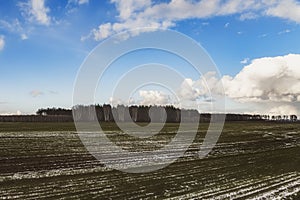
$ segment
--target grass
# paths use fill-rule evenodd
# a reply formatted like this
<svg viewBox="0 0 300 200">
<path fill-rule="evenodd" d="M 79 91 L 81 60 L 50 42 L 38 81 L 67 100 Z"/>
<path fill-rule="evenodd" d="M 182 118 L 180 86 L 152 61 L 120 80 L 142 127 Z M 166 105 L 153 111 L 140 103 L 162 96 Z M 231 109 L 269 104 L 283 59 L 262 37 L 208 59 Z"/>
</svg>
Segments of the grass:
<svg viewBox="0 0 300 200">
<path fill-rule="evenodd" d="M 75 126 L 73 122 L 64 122 L 60 123 L 54 122 L 12 122 L 0 122 L 0 132 L 4 132 L 37 131 L 74 131 L 76 130 Z M 226 122 L 224 128 L 226 132 L 234 131 L 235 132 L 241 133 L 249 131 L 250 132 L 258 129 L 267 131 L 278 132 L 282 132 L 282 130 L 289 131 L 294 131 L 300 128 L 300 123 L 291 123 L 269 122 L 248 122 Z M 109 131 L 113 131 L 118 130 L 118 128 L 115 123 L 108 122 L 101 122 L 101 127 L 105 130 Z M 170 132 L 175 131 L 179 128 L 177 123 L 167 123 L 162 132 Z M 200 123 L 199 128 L 200 131 L 204 131 L 207 130 L 209 123 Z M 143 126 L 147 125 L 147 123 L 138 123 L 138 125 Z"/>
<path fill-rule="evenodd" d="M 50 123 L 31 122 L 26 123 L 24 122 L 1 122 L 0 125 L 0 132 L 21 132 L 38 131 L 42 131 L 40 132 L 47 131 L 76 131 L 74 123 L 70 122 L 64 123 L 56 123 L 48 122 Z"/>
</svg>

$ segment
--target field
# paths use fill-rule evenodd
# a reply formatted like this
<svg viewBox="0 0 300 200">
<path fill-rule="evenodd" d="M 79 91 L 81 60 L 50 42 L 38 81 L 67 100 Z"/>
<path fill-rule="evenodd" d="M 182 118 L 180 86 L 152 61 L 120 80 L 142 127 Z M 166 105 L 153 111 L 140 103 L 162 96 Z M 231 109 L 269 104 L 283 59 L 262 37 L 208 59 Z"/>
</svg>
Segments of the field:
<svg viewBox="0 0 300 200">
<path fill-rule="evenodd" d="M 250 122 L 231 122 L 226 124 L 218 143 L 206 158 L 200 160 L 197 156 L 198 147 L 203 140 L 208 124 L 201 124 L 194 142 L 184 156 L 164 169 L 144 174 L 130 174 L 107 168 L 87 152 L 76 133 L 73 123 L 0 123 L 0 199 L 35 199 L 39 198 L 62 199 L 195 199 L 300 199 L 300 123 Z M 178 127 L 178 124 L 167 124 L 161 132 L 150 139 L 145 146 L 145 140 L 141 140 L 121 134 L 117 127 L 110 123 L 103 123 L 103 129 L 107 130 L 109 138 L 121 146 L 128 149 L 159 148 L 170 141 Z M 125 166 L 132 166 L 133 160 L 123 160 Z"/>
</svg>

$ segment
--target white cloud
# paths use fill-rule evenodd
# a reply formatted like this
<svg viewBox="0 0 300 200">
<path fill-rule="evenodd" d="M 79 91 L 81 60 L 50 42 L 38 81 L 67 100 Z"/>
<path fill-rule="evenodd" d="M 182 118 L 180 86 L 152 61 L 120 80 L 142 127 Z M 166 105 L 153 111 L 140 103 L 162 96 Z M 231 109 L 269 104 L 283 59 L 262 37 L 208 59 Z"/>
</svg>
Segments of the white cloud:
<svg viewBox="0 0 300 200">
<path fill-rule="evenodd" d="M 185 79 L 177 92 L 178 95 L 181 100 L 195 101 L 200 99 L 200 98 L 205 101 L 210 100 L 211 100 L 212 96 L 220 92 L 222 88 L 220 88 L 220 82 L 216 77 L 216 73 L 214 72 L 209 72 L 205 74 L 198 80 L 194 81 L 191 79 Z"/>
<path fill-rule="evenodd" d="M 240 20 L 253 19 L 262 16 L 270 16 L 283 18 L 300 23 L 300 4 L 293 0 L 282 1 L 276 0 L 271 1 L 259 0 L 243 1 L 245 0 L 230 0 L 226 1 L 214 0 L 202 0 L 198 1 L 184 0 L 172 0 L 168 2 L 155 3 L 151 0 L 138 1 L 132 0 L 111 0 L 111 3 L 115 4 L 118 12 L 117 21 L 118 22 L 101 24 L 97 28 L 93 29 L 89 35 L 84 37 L 92 37 L 96 40 L 102 40 L 115 33 L 142 27 L 161 28 L 163 29 L 175 27 L 177 21 L 188 19 L 206 19 L 211 17 L 231 15 L 235 14 L 240 15 Z M 228 24 L 224 26 L 228 28 Z"/>
<path fill-rule="evenodd" d="M 178 94 L 180 98 L 192 101 L 195 101 L 201 94 L 200 90 L 202 89 L 200 88 L 196 88 L 195 86 L 196 82 L 191 79 L 188 79 L 188 78 L 184 80 L 179 89 Z"/>
<path fill-rule="evenodd" d="M 30 95 L 30 96 L 34 97 L 34 98 L 45 94 L 41 91 L 37 90 L 33 90 L 29 93 Z"/>
<path fill-rule="evenodd" d="M 68 0 L 68 2 L 66 6 L 65 7 L 66 11 L 66 15 L 68 15 L 75 14 L 78 10 L 79 6 L 86 5 L 84 4 L 89 4 L 89 0 Z"/>
<path fill-rule="evenodd" d="M 138 14 L 138 12 L 150 7 L 152 3 L 151 0 L 135 1 L 137 0 L 111 0 L 112 3 L 115 3 L 117 8 L 119 12 L 119 18 L 122 20 L 128 20 L 135 16 L 132 16 Z"/>
<path fill-rule="evenodd" d="M 89 2 L 89 0 L 68 0 L 68 2 L 66 8 L 70 7 L 72 5 L 79 5 L 88 4 Z"/>
<path fill-rule="evenodd" d="M 264 101 L 275 102 L 300 102 L 300 55 L 290 54 L 285 56 L 271 57 L 262 58 L 253 60 L 251 64 L 243 68 L 243 70 L 234 77 L 226 76 L 223 77 L 222 80 L 227 96 L 242 102 L 260 102 Z"/>
<path fill-rule="evenodd" d="M 236 0 L 230 0 L 225 2 L 221 1 L 216 1 L 218 2 L 220 11 L 216 14 L 221 15 L 242 14 L 245 13 L 252 13 L 249 11 L 257 11 L 263 7 L 264 6 L 264 2 L 262 1 L 250 0 L 252 1 Z"/>
<path fill-rule="evenodd" d="M 226 28 L 228 28 L 230 24 L 231 23 L 227 23 L 223 26 Z"/>
<path fill-rule="evenodd" d="M 151 0 L 140 1 L 128 0 L 112 0 L 111 2 L 116 4 L 117 10 L 119 11 L 118 22 L 111 24 L 110 23 L 102 24 L 96 29 L 93 29 L 92 32 L 95 40 L 100 40 L 105 38 L 112 34 L 122 31 L 133 29 L 140 27 L 148 27 L 156 29 L 157 28 L 166 29 L 175 26 L 174 21 L 192 17 L 195 12 L 202 16 L 206 16 L 211 14 L 214 9 L 214 1 L 203 1 L 196 5 L 195 7 L 192 3 L 184 1 L 172 1 L 169 3 L 162 3 L 154 5 Z M 179 11 L 182 14 L 178 15 Z"/>
<path fill-rule="evenodd" d="M 139 90 L 136 96 L 131 97 L 129 100 L 125 100 L 120 98 L 114 97 L 110 97 L 109 99 L 109 103 L 114 106 L 121 105 L 174 105 L 177 103 L 169 95 L 162 91 L 156 90 Z"/>
<path fill-rule="evenodd" d="M 244 21 L 242 20 L 248 20 L 255 19 L 259 17 L 258 15 L 252 12 L 247 12 L 249 13 L 245 13 L 241 14 L 240 19 L 240 20 Z"/>
<path fill-rule="evenodd" d="M 266 15 L 277 17 L 290 20 L 295 22 L 300 23 L 300 4 L 298 1 L 294 0 L 287 0 L 281 1 L 278 0 L 270 2 L 277 2 L 271 6 L 265 11 Z"/>
<path fill-rule="evenodd" d="M 15 32 L 19 31 L 18 32 L 22 30 L 22 28 L 18 19 L 14 19 L 16 20 L 13 20 L 10 22 L 4 20 L 0 20 L 0 27 L 10 32 Z"/>
<path fill-rule="evenodd" d="M 171 103 L 169 95 L 166 94 L 160 91 L 151 90 L 147 91 L 145 90 L 141 90 L 140 92 L 139 90 L 139 95 L 141 98 L 140 105 L 166 105 Z"/>
<path fill-rule="evenodd" d="M 113 28 L 111 24 L 112 23 L 105 23 L 107 24 L 103 24 L 98 27 L 98 29 L 93 29 L 93 32 L 92 30 L 94 37 L 94 38 L 96 41 L 100 41 L 99 40 L 107 38 L 111 33 L 112 31 L 113 33 Z"/>
<path fill-rule="evenodd" d="M 4 36 L 2 35 L 0 35 L 0 50 L 1 52 L 4 48 L 5 44 Z"/>
<path fill-rule="evenodd" d="M 21 36 L 19 37 L 23 40 L 28 39 L 28 37 L 26 33 L 24 32 L 26 32 L 22 26 L 19 20 L 17 19 L 15 19 L 11 21 L 0 20 L 0 29 L 4 29 L 4 30 Z"/>
<path fill-rule="evenodd" d="M 109 102 L 110 105 L 115 106 L 125 104 L 126 105 L 124 101 L 118 98 L 116 98 L 110 97 Z"/>
<path fill-rule="evenodd" d="M 269 34 L 264 33 L 266 34 L 262 34 L 257 37 L 262 38 L 269 36 L 267 35 Z"/>
<path fill-rule="evenodd" d="M 227 102 L 231 102 L 228 110 L 235 109 L 235 105 L 243 109 L 240 110 L 255 111 L 258 113 L 276 114 L 280 115 L 300 114 L 299 110 L 300 102 L 300 54 L 291 54 L 283 56 L 258 58 L 251 61 L 251 63 L 244 67 L 237 75 L 233 77 L 226 75 L 221 78 L 221 80 L 217 78 L 215 73 L 210 72 L 204 75 L 197 80 L 185 79 L 179 88 L 178 95 L 182 100 L 187 100 L 191 102 L 197 101 L 200 99 L 203 103 L 212 98 L 211 94 L 218 98 L 218 95 L 221 95 L 224 87 Z"/>
<path fill-rule="evenodd" d="M 19 6 L 22 12 L 22 14 L 27 20 L 31 22 L 35 22 L 42 25 L 48 25 L 51 23 L 51 19 L 49 15 L 48 17 L 48 12 L 49 14 L 50 10 L 49 8 L 45 6 L 45 0 L 28 0 L 30 1 L 26 2 L 19 3 Z"/>
<path fill-rule="evenodd" d="M 89 2 L 89 0 L 78 0 L 78 3 L 79 5 L 84 4 L 88 4 Z"/>
<path fill-rule="evenodd" d="M 279 35 L 286 34 L 286 33 L 290 33 L 292 31 L 288 29 L 278 32 Z"/>
<path fill-rule="evenodd" d="M 250 59 L 249 58 L 245 58 L 239 63 L 244 64 L 248 64 Z"/>
<path fill-rule="evenodd" d="M 0 112 L 0 115 L 22 115 L 22 112 L 18 110 L 15 112 L 7 112 L 3 111 L 5 112 Z"/>
<path fill-rule="evenodd" d="M 219 99 L 224 87 L 226 100 L 229 105 L 228 111 L 241 112 L 252 112 L 264 114 L 279 115 L 289 115 L 294 114 L 299 115 L 300 97 L 300 54 L 291 54 L 283 56 L 258 58 L 253 60 L 236 75 L 232 77 L 227 75 L 222 77 L 220 81 L 215 72 L 209 72 L 203 75 L 197 80 L 186 78 L 176 92 L 177 97 L 180 102 L 181 106 L 185 107 L 191 105 L 202 106 L 200 110 L 208 110 L 212 102 L 218 103 Z M 140 99 L 135 101 L 135 104 L 148 105 L 164 105 L 168 104 L 179 105 L 178 102 L 172 101 L 169 95 L 159 91 L 139 91 L 139 95 Z M 200 109 L 195 107 L 192 108 Z"/>
<path fill-rule="evenodd" d="M 29 37 L 25 34 L 21 34 L 21 39 L 23 40 L 27 40 L 28 38 Z"/>
</svg>

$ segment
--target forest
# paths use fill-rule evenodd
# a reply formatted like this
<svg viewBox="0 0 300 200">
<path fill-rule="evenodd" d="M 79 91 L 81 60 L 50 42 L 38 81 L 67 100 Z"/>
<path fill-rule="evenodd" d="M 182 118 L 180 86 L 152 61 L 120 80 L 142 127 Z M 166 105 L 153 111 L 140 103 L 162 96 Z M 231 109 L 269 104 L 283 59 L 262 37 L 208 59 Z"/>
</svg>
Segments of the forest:
<svg viewBox="0 0 300 200">
<path fill-rule="evenodd" d="M 37 110 L 36 115 L 24 115 L 4 116 L 0 116 L 0 122 L 70 122 L 76 119 L 76 121 L 92 121 L 97 120 L 101 122 L 127 122 L 131 121 L 138 122 L 165 122 L 169 123 L 190 122 L 210 122 L 212 114 L 208 113 L 200 113 L 196 110 L 188 109 L 180 109 L 173 106 L 129 106 L 119 105 L 115 107 L 108 104 L 98 105 L 79 105 L 75 106 L 71 109 L 59 108 L 42 108 Z M 298 119 L 296 115 L 262 115 L 240 114 L 235 114 L 227 113 L 225 119 L 227 121 L 273 121 L 292 122 L 296 122 Z M 224 117 L 224 114 L 214 114 L 215 118 L 217 116 Z"/>
</svg>

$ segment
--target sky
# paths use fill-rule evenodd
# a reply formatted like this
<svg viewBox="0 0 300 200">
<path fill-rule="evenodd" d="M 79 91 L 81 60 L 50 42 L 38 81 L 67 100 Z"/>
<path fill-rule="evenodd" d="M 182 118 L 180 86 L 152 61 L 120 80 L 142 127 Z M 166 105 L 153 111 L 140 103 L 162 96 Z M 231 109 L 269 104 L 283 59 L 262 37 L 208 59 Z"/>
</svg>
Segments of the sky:
<svg viewBox="0 0 300 200">
<path fill-rule="evenodd" d="M 144 51 L 129 55 L 126 60 L 119 59 L 106 74 L 106 80 L 115 81 L 127 71 L 130 66 L 150 62 L 161 62 L 166 65 L 173 65 L 180 66 L 180 72 L 184 74 L 185 79 L 177 93 L 190 101 L 199 100 L 204 95 L 202 84 L 204 76 L 213 90 L 219 90 L 215 86 L 222 82 L 225 91 L 227 112 L 273 114 L 300 114 L 300 8 L 300 1 L 292 0 L 279 1 L 255 0 L 149 0 L 100 0 L 0 0 L 0 114 L 28 114 L 35 113 L 39 108 L 52 107 L 60 107 L 69 108 L 73 106 L 72 98 L 74 84 L 81 65 L 92 50 L 99 44 L 117 33 L 141 27 L 150 27 L 156 29 L 169 29 L 177 31 L 186 35 L 194 40 L 204 48 L 216 65 L 220 73 L 220 77 L 216 77 L 212 74 L 196 75 L 189 65 L 165 52 L 151 51 Z M 135 93 L 135 103 L 146 104 L 167 104 L 175 101 L 166 90 L 151 87 L 145 87 Z M 96 96 L 100 103 L 123 103 L 121 99 L 113 99 L 104 93 L 108 92 L 107 86 L 105 91 L 98 90 Z M 125 64 L 128 68 L 122 68 Z"/>
</svg>

